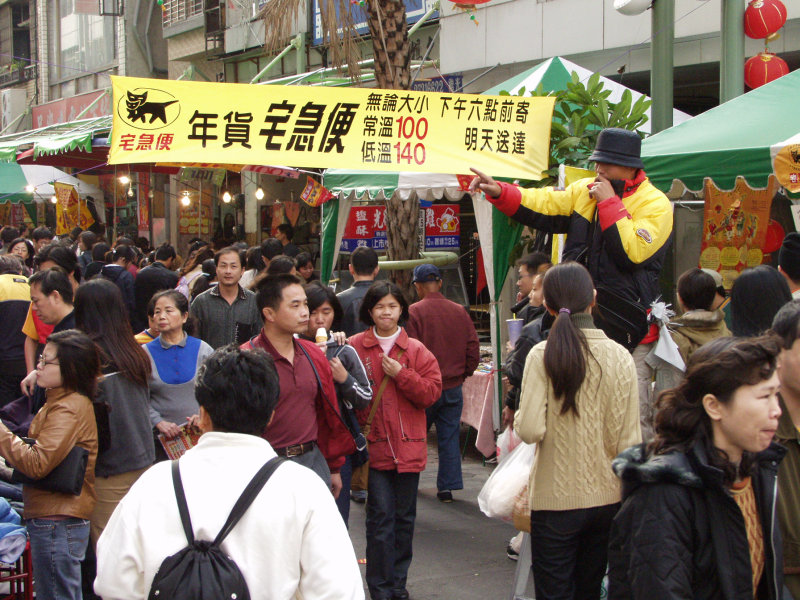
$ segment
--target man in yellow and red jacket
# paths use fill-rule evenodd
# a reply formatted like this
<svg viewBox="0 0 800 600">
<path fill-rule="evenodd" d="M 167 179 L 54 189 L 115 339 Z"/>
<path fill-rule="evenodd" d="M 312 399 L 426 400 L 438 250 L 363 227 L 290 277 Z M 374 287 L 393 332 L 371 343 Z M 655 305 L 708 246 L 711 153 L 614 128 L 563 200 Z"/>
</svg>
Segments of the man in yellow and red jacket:
<svg viewBox="0 0 800 600">
<path fill-rule="evenodd" d="M 590 160 L 595 162 L 597 177 L 579 180 L 560 192 L 552 188 L 522 189 L 517 186 L 497 182 L 477 169 L 470 189 L 483 191 L 489 201 L 505 214 L 523 224 L 542 231 L 567 234 L 562 260 L 576 260 L 586 265 L 596 284 L 610 289 L 626 299 L 641 304 L 646 310 L 659 295 L 658 279 L 671 238 L 673 226 L 673 209 L 667 197 L 650 183 L 643 169 L 641 158 L 641 138 L 635 132 L 610 127 L 601 132 Z M 640 377 L 640 394 L 642 403 L 649 402 L 648 384 L 653 374 L 643 360 L 659 333 L 654 324 L 634 352 Z"/>
</svg>

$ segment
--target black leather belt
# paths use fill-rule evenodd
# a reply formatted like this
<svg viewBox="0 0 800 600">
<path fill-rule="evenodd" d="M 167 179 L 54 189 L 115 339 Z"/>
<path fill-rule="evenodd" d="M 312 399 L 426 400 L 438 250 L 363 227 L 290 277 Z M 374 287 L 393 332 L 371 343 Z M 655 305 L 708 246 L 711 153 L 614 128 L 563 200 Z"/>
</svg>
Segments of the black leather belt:
<svg viewBox="0 0 800 600">
<path fill-rule="evenodd" d="M 276 448 L 274 449 L 277 454 L 288 458 L 302 455 L 313 450 L 316 445 L 316 441 L 311 441 L 304 443 L 298 444 L 282 448 Z"/>
</svg>

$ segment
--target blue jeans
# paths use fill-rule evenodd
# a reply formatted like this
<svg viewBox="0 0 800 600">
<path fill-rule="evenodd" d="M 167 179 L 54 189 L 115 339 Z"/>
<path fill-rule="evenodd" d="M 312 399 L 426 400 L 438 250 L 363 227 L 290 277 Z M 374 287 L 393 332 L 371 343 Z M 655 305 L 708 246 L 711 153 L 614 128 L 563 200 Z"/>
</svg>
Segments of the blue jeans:
<svg viewBox="0 0 800 600">
<path fill-rule="evenodd" d="M 352 476 L 352 460 L 351 456 L 347 456 L 344 463 L 340 469 L 340 474 L 342 482 L 342 489 L 336 501 L 337 506 L 347 528 L 349 528 L 350 496 L 350 491 Z"/>
<path fill-rule="evenodd" d="M 552 600 L 588 600 L 601 598 L 601 587 L 607 564 L 607 551 L 612 520 L 620 507 L 619 503 L 591 508 L 559 511 L 531 511 L 531 528 L 532 566 L 536 598 Z"/>
<path fill-rule="evenodd" d="M 399 473 L 395 471 L 384 471 L 369 468 L 368 491 L 366 506 L 366 556 L 367 560 L 366 579 L 372 600 L 388 600 L 392 598 L 392 591 L 405 589 L 408 572 L 412 558 L 412 546 L 419 479 L 419 473 Z"/>
<path fill-rule="evenodd" d="M 63 519 L 33 518 L 25 522 L 30 537 L 33 571 L 36 584 L 36 600 L 81 600 L 81 562 L 84 558 L 89 540 L 89 520 L 70 517 Z"/>
<path fill-rule="evenodd" d="M 435 422 L 436 428 L 439 461 L 437 479 L 437 487 L 438 491 L 463 489 L 459 440 L 460 424 L 463 405 L 462 387 L 460 385 L 443 391 L 439 399 L 431 406 L 426 409 L 427 423 L 428 430 Z"/>
</svg>

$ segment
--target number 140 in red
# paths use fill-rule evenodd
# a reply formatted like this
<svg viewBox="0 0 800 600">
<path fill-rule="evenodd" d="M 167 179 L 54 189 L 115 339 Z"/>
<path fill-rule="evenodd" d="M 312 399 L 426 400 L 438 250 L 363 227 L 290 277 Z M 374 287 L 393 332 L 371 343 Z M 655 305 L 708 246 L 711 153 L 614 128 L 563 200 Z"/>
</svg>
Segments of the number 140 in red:
<svg viewBox="0 0 800 600">
<path fill-rule="evenodd" d="M 426 156 L 425 147 L 422 143 L 417 143 L 412 147 L 411 141 L 404 144 L 399 142 L 393 145 L 396 151 L 396 155 L 397 163 L 401 163 L 404 159 L 407 164 L 411 164 L 412 158 L 416 164 L 421 165 L 425 163 Z"/>
</svg>

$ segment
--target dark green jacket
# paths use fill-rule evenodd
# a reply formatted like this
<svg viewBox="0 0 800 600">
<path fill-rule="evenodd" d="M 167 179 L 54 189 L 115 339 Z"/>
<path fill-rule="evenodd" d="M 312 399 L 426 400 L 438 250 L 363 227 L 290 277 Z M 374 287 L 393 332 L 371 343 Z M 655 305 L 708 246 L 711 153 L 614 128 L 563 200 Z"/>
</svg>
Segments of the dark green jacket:
<svg viewBox="0 0 800 600">
<path fill-rule="evenodd" d="M 800 574 L 800 432 L 794 424 L 782 398 L 780 402 L 782 413 L 775 439 L 788 450 L 779 468 L 778 479 L 778 516 L 783 537 L 784 559 L 785 574 Z"/>
</svg>

